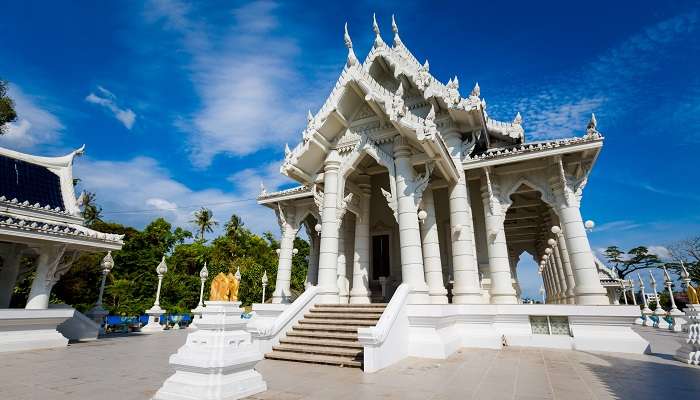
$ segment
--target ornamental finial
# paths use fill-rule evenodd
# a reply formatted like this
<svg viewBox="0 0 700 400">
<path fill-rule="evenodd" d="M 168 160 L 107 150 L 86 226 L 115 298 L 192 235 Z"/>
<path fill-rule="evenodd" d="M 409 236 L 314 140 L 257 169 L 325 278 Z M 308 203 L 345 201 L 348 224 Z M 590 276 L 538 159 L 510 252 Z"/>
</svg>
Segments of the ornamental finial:
<svg viewBox="0 0 700 400">
<path fill-rule="evenodd" d="M 394 34 L 394 46 L 397 46 L 401 44 L 401 40 L 399 36 L 399 33 L 397 25 L 395 19 L 394 15 L 392 13 L 392 30 Z"/>
<path fill-rule="evenodd" d="M 265 186 L 263 182 L 261 180 L 260 185 L 260 195 L 266 195 L 267 193 L 266 187 Z"/>
<path fill-rule="evenodd" d="M 285 158 L 288 157 L 291 152 L 290 148 L 288 144 L 289 143 L 285 143 Z"/>
<path fill-rule="evenodd" d="M 344 29 L 344 40 L 346 48 L 351 49 L 352 49 L 353 46 L 352 43 L 350 36 L 348 32 L 348 26 L 347 22 L 345 22 Z"/>
<path fill-rule="evenodd" d="M 311 123 L 313 119 L 313 116 L 310 110 L 308 110 L 307 113 L 307 123 Z"/>
<path fill-rule="evenodd" d="M 472 90 L 470 95 L 476 97 L 480 97 L 480 87 L 478 83 L 479 82 L 476 82 L 474 87 Z"/>
<path fill-rule="evenodd" d="M 459 89 L 459 83 L 458 78 L 455 74 L 455 76 L 452 82 L 455 87 L 455 89 Z"/>
<path fill-rule="evenodd" d="M 351 39 L 348 30 L 347 21 L 344 26 L 344 38 L 345 44 L 348 49 L 348 56 L 347 65 L 350 66 L 358 64 L 359 62 L 353 50 L 353 47 Z"/>
<path fill-rule="evenodd" d="M 429 71 L 430 66 L 428 60 L 426 59 L 423 65 L 423 69 L 426 71 Z"/>
<path fill-rule="evenodd" d="M 518 111 L 513 121 L 513 124 L 516 125 L 521 125 L 522 123 L 522 117 L 520 113 Z"/>
<path fill-rule="evenodd" d="M 429 121 L 434 121 L 436 116 L 436 113 L 434 105 L 431 102 L 431 106 L 430 110 L 425 119 Z"/>
<path fill-rule="evenodd" d="M 402 97 L 404 93 L 403 82 L 404 81 L 400 81 L 397 91 L 396 90 L 395 96 L 399 96 Z"/>
<path fill-rule="evenodd" d="M 374 33 L 378 36 L 380 36 L 380 31 L 376 18 L 376 13 L 373 13 L 373 29 Z"/>
<path fill-rule="evenodd" d="M 587 130 L 592 130 L 597 131 L 597 121 L 594 113 L 591 113 L 591 118 L 587 126 Z"/>
</svg>

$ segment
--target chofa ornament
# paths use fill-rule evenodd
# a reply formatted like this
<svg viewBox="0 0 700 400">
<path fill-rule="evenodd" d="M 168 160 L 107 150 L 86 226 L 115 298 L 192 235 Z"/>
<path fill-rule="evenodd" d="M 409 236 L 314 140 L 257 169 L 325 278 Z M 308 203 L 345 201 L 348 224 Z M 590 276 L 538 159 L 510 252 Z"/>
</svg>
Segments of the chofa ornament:
<svg viewBox="0 0 700 400">
<path fill-rule="evenodd" d="M 240 285 L 240 275 L 238 271 L 236 275 L 231 273 L 225 274 L 221 271 L 212 281 L 209 301 L 230 301 L 234 302 L 238 300 L 238 293 Z"/>
</svg>

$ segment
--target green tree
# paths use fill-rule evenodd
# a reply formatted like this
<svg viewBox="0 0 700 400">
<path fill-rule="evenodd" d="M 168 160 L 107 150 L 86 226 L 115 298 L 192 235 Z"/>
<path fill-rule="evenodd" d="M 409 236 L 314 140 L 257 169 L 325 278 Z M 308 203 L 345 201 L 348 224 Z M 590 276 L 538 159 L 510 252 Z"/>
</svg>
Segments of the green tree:
<svg viewBox="0 0 700 400">
<path fill-rule="evenodd" d="M 225 225 L 225 231 L 227 236 L 231 238 L 235 241 L 238 237 L 239 232 L 241 228 L 243 228 L 244 224 L 241 218 L 237 214 L 232 214 L 229 220 Z"/>
<path fill-rule="evenodd" d="M 682 261 L 689 274 L 692 281 L 696 284 L 700 284 L 700 234 L 674 243 L 668 246 L 674 261 L 666 265 L 680 274 L 681 270 L 680 265 L 680 261 Z"/>
<path fill-rule="evenodd" d="M 102 220 L 102 207 L 96 204 L 96 194 L 85 190 L 82 195 L 83 208 L 82 215 L 86 225 L 89 226 L 93 226 L 97 222 Z"/>
<path fill-rule="evenodd" d="M 194 218 L 190 222 L 198 228 L 198 240 L 204 240 L 204 236 L 206 232 L 213 233 L 213 228 L 219 224 L 213 217 L 213 212 L 209 209 L 202 207 L 201 209 L 194 212 Z"/>
<path fill-rule="evenodd" d="M 608 262 L 617 273 L 620 279 L 624 279 L 631 273 L 644 269 L 653 268 L 657 268 L 663 265 L 658 256 L 649 252 L 647 247 L 642 246 L 634 247 L 625 253 L 616 246 L 610 246 L 603 252 Z"/>
<path fill-rule="evenodd" d="M 17 116 L 16 112 L 14 108 L 14 103 L 12 99 L 7 96 L 8 83 L 4 80 L 0 80 L 0 135 L 6 133 L 7 128 L 6 124 L 12 122 L 16 120 Z"/>
</svg>

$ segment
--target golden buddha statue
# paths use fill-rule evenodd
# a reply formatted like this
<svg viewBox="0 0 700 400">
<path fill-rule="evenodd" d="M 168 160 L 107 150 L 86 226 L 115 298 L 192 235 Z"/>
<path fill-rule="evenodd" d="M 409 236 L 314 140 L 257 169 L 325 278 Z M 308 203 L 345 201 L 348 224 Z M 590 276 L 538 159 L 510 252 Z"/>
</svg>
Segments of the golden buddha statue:
<svg viewBox="0 0 700 400">
<path fill-rule="evenodd" d="M 227 276 L 221 271 L 212 281 L 210 291 L 210 301 L 228 301 L 229 297 L 229 280 Z"/>
<path fill-rule="evenodd" d="M 693 287 L 689 282 L 687 285 L 687 292 L 688 302 L 691 304 L 700 304 L 700 301 L 698 295 L 697 289 Z"/>
</svg>

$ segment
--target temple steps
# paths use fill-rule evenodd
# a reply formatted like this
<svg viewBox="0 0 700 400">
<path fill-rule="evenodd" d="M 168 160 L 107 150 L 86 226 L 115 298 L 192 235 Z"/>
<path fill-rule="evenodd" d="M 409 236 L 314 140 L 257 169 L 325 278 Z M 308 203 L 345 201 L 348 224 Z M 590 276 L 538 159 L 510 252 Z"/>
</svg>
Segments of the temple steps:
<svg viewBox="0 0 700 400">
<path fill-rule="evenodd" d="M 387 304 L 321 304 L 315 306 L 280 340 L 280 344 L 273 347 L 272 351 L 264 356 L 269 359 L 325 364 L 352 367 L 361 367 L 363 359 L 363 347 L 357 339 L 357 328 L 375 326 Z"/>
</svg>

